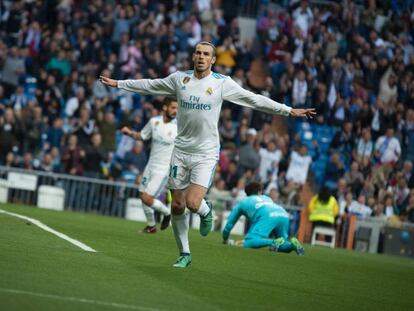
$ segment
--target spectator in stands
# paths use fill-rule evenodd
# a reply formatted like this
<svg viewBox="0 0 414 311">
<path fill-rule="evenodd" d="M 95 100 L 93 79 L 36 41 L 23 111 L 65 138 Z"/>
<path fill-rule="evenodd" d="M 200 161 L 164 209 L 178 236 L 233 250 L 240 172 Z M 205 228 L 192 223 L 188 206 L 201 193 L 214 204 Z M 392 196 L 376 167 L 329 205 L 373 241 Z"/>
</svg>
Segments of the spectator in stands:
<svg viewBox="0 0 414 311">
<path fill-rule="evenodd" d="M 359 171 L 359 167 L 358 162 L 354 161 L 351 165 L 350 171 L 346 172 L 344 176 L 345 181 L 346 179 L 347 186 L 351 189 L 352 193 L 356 195 L 360 191 L 364 181 L 364 177 L 362 173 Z"/>
<path fill-rule="evenodd" d="M 408 188 L 412 189 L 414 186 L 414 180 L 413 163 L 409 160 L 407 160 L 403 162 L 402 173 L 407 183 Z"/>
<path fill-rule="evenodd" d="M 246 139 L 246 143 L 240 147 L 239 154 L 239 163 L 243 171 L 244 170 L 250 169 L 255 170 L 259 167 L 260 163 L 260 157 L 256 147 L 256 140 L 257 132 L 254 128 L 250 128 L 247 132 Z"/>
<path fill-rule="evenodd" d="M 142 141 L 135 141 L 133 145 L 132 150 L 126 153 L 122 163 L 123 170 L 131 173 L 138 174 L 142 173 L 145 167 L 147 160 L 147 156 L 143 148 L 143 144 Z"/>
<path fill-rule="evenodd" d="M 54 172 L 53 161 L 52 155 L 49 153 L 45 153 L 43 156 L 43 158 L 40 165 L 39 170 L 50 173 Z"/>
<path fill-rule="evenodd" d="M 91 118 L 90 112 L 86 107 L 82 107 L 79 111 L 79 118 L 73 127 L 73 132 L 77 135 L 78 139 L 79 145 L 84 146 L 90 145 L 91 138 L 93 133 L 96 131 L 95 123 L 95 119 Z"/>
<path fill-rule="evenodd" d="M 348 208 L 348 213 L 351 214 L 355 215 L 361 218 L 365 218 L 371 216 L 372 212 L 372 211 L 366 204 L 366 199 L 364 195 L 359 195 L 357 201 L 352 201 L 352 202 Z"/>
<path fill-rule="evenodd" d="M 346 182 L 345 178 L 340 178 L 338 181 L 337 190 L 335 196 L 340 207 L 345 200 L 345 198 L 346 194 L 349 190 L 347 186 L 347 182 Z"/>
<path fill-rule="evenodd" d="M 269 173 L 277 176 L 278 172 L 278 166 L 280 161 L 282 157 L 282 152 L 277 148 L 276 143 L 271 139 L 267 144 L 267 148 L 260 148 L 259 153 L 260 156 L 259 175 L 260 180 L 264 182 L 264 181 L 268 180 Z"/>
<path fill-rule="evenodd" d="M 327 187 L 322 187 L 317 195 L 314 196 L 311 200 L 308 207 L 309 211 L 309 220 L 312 224 L 313 229 L 318 226 L 328 227 L 333 228 L 335 223 L 335 218 L 338 216 L 339 208 L 338 204 L 335 198 L 331 193 L 330 189 Z"/>
<path fill-rule="evenodd" d="M 75 134 L 71 134 L 68 139 L 66 146 L 64 147 L 61 159 L 64 173 L 74 175 L 83 175 L 83 159 L 85 155 L 85 151 L 78 145 L 78 139 Z"/>
<path fill-rule="evenodd" d="M 1 73 L 0 75 L 3 86 L 6 90 L 6 96 L 12 94 L 18 85 L 18 81 L 19 77 L 25 73 L 25 66 L 23 57 L 21 56 L 22 52 L 15 46 L 8 50 L 7 56 L 6 56 L 2 65 Z"/>
<path fill-rule="evenodd" d="M 394 72 L 393 71 L 392 66 L 389 66 L 388 68 L 382 77 L 380 83 L 378 98 L 383 102 L 385 106 L 386 106 L 390 105 L 391 101 L 396 101 L 397 99 L 397 87 L 396 82 L 397 80 Z"/>
<path fill-rule="evenodd" d="M 341 160 L 340 161 L 340 157 L 339 153 L 334 152 L 331 156 L 330 161 L 327 166 L 325 172 L 325 186 L 326 186 L 331 189 L 336 189 L 338 180 L 343 176 L 345 171 L 344 166 Z"/>
<path fill-rule="evenodd" d="M 25 130 L 23 150 L 32 152 L 36 154 L 40 152 L 42 145 L 42 141 L 46 135 L 46 131 L 47 125 L 43 119 L 42 110 L 40 106 L 36 106 L 26 111 L 27 115 L 24 121 L 24 126 Z"/>
<path fill-rule="evenodd" d="M 293 18 L 295 27 L 296 25 L 300 30 L 302 35 L 306 38 L 310 29 L 311 29 L 313 22 L 313 15 L 312 11 L 308 5 L 308 1 L 306 0 L 302 0 L 300 6 L 293 13 Z"/>
<path fill-rule="evenodd" d="M 20 146 L 19 141 L 21 137 L 22 133 L 22 127 L 19 121 L 15 119 L 15 114 L 11 108 L 7 108 L 3 116 L 0 116 L 0 159 L 3 163 L 5 157 L 8 152 L 13 151 L 18 151 Z"/>
<path fill-rule="evenodd" d="M 349 209 L 351 205 L 352 205 L 354 201 L 355 203 L 353 195 L 351 191 L 347 191 L 349 192 L 346 192 L 344 199 L 339 206 L 339 215 L 341 215 L 341 216 L 349 213 Z"/>
<path fill-rule="evenodd" d="M 299 151 L 292 151 L 290 160 L 286 176 L 287 181 L 294 184 L 298 186 L 305 184 L 307 178 L 309 167 L 312 162 L 312 156 L 308 155 L 308 151 L 307 146 L 303 145 L 299 147 Z"/>
<path fill-rule="evenodd" d="M 386 193 L 382 201 L 383 203 L 384 208 L 383 210 L 386 217 L 388 219 L 392 218 L 395 214 L 395 208 L 393 196 L 391 193 Z"/>
<path fill-rule="evenodd" d="M 410 192 L 410 190 L 407 186 L 407 182 L 401 171 L 397 175 L 397 184 L 389 190 L 391 190 L 390 192 L 394 194 L 395 210 L 396 215 L 404 214 L 405 211 L 407 206 Z"/>
<path fill-rule="evenodd" d="M 373 182 L 376 186 L 381 188 L 385 186 L 387 180 L 389 175 L 399 159 L 401 154 L 401 147 L 399 141 L 395 137 L 393 128 L 388 128 L 385 135 L 379 137 L 376 143 L 374 156 L 379 165 L 376 168 L 373 173 Z"/>
<path fill-rule="evenodd" d="M 217 57 L 216 66 L 221 66 L 223 69 L 224 73 L 229 74 L 231 73 L 236 64 L 235 60 L 236 54 L 237 56 L 237 51 L 234 45 L 233 41 L 231 37 L 226 37 L 228 38 L 225 38 L 222 45 L 217 47 L 217 49 L 216 53 Z"/>
<path fill-rule="evenodd" d="M 332 141 L 330 146 L 331 150 L 337 152 L 345 157 L 346 163 L 347 164 L 349 165 L 351 161 L 354 141 L 355 141 L 353 133 L 353 126 L 351 122 L 345 122 L 342 128 L 342 130 L 337 132 L 334 137 Z"/>
<path fill-rule="evenodd" d="M 84 176 L 95 178 L 100 178 L 102 175 L 102 166 L 101 168 L 102 163 L 107 161 L 108 156 L 105 150 L 102 145 L 102 136 L 98 133 L 94 133 L 91 138 L 91 144 L 86 146 L 85 145 L 84 169 Z"/>
<path fill-rule="evenodd" d="M 220 138 L 221 138 L 223 144 L 230 142 L 234 142 L 236 137 L 237 131 L 237 129 L 231 118 L 227 118 L 223 120 L 223 124 L 219 127 Z"/>
<path fill-rule="evenodd" d="M 369 127 L 367 127 L 362 129 L 361 134 L 362 137 L 358 139 L 358 141 L 355 149 L 354 150 L 354 159 L 360 164 L 361 164 L 363 159 L 366 158 L 370 159 L 374 151 L 374 144 L 371 138 L 371 131 Z"/>
<path fill-rule="evenodd" d="M 53 126 L 49 127 L 47 131 L 47 141 L 51 147 L 55 147 L 60 148 L 63 144 L 64 131 L 63 130 L 64 122 L 62 118 L 56 118 L 53 122 Z"/>
<path fill-rule="evenodd" d="M 412 193 L 409 198 L 408 205 L 406 211 L 406 218 L 409 222 L 414 223 L 414 196 Z"/>
<path fill-rule="evenodd" d="M 293 82 L 292 95 L 292 106 L 297 108 L 304 107 L 306 106 L 306 102 L 308 94 L 308 87 L 306 79 L 305 72 L 301 69 L 297 74 Z"/>
<path fill-rule="evenodd" d="M 226 184 L 226 188 L 227 190 L 231 190 L 237 186 L 237 183 L 240 178 L 240 173 L 239 175 L 237 164 L 235 161 L 231 161 L 230 163 L 227 171 L 222 173 L 222 177 Z"/>
<path fill-rule="evenodd" d="M 112 111 L 107 111 L 103 112 L 98 112 L 97 119 L 96 117 L 97 123 L 98 131 L 104 139 L 102 141 L 102 146 L 106 151 L 111 152 L 115 151 L 116 145 L 116 140 L 115 142 L 117 128 L 115 116 Z"/>
</svg>

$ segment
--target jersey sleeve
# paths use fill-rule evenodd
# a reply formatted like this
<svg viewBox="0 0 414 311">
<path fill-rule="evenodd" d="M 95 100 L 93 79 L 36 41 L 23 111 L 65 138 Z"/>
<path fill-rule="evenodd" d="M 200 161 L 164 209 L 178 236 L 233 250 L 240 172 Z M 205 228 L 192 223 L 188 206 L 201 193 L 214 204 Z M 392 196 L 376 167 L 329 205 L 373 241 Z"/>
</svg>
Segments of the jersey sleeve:
<svg viewBox="0 0 414 311">
<path fill-rule="evenodd" d="M 168 95 L 175 96 L 176 92 L 176 82 L 179 78 L 179 74 L 180 73 L 176 72 L 164 78 L 160 79 L 150 79 L 128 80 L 118 80 L 118 88 L 125 89 L 125 90 L 135 92 L 144 95 Z"/>
<path fill-rule="evenodd" d="M 268 113 L 275 114 L 280 114 L 285 116 L 289 115 L 292 108 L 280 103 L 274 101 L 266 97 L 249 91 L 243 88 L 228 76 L 223 83 L 222 95 L 223 99 L 234 103 L 243 106 L 248 107 Z"/>
<path fill-rule="evenodd" d="M 147 140 L 151 138 L 152 136 L 152 124 L 151 120 L 147 122 L 147 123 L 141 131 L 140 133 L 142 140 Z"/>
<path fill-rule="evenodd" d="M 243 201 L 242 201 L 234 208 L 233 209 L 229 216 L 226 224 L 222 234 L 223 240 L 227 240 L 229 238 L 231 230 L 232 230 L 240 216 L 242 215 L 242 211 Z"/>
</svg>

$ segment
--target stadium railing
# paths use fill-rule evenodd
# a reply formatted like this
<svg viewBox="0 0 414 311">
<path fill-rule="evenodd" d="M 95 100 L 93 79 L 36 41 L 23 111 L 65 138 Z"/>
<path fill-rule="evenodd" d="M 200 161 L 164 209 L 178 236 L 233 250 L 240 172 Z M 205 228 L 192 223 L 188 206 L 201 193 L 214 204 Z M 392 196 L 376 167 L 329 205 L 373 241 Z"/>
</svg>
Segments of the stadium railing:
<svg viewBox="0 0 414 311">
<path fill-rule="evenodd" d="M 124 217 L 125 213 L 126 202 L 128 198 L 137 198 L 139 193 L 137 185 L 127 183 L 120 181 L 110 181 L 94 178 L 53 173 L 34 170 L 28 170 L 11 167 L 0 166 L 0 201 L 5 202 L 35 205 L 37 201 L 39 187 L 43 185 L 52 186 L 65 190 L 64 203 L 64 209 L 69 210 L 88 212 L 93 212 L 104 215 Z"/>
</svg>

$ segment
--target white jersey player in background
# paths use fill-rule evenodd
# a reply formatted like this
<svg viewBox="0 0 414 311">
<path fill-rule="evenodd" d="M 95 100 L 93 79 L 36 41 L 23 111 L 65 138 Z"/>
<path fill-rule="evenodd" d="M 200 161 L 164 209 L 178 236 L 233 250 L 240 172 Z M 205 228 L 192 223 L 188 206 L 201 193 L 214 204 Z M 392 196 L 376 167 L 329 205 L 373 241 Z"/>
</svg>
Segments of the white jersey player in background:
<svg viewBox="0 0 414 311">
<path fill-rule="evenodd" d="M 314 109 L 294 109 L 265 97 L 245 90 L 229 77 L 211 71 L 211 69 L 216 60 L 215 51 L 215 46 L 208 42 L 201 42 L 196 45 L 192 58 L 194 65 L 194 70 L 182 72 L 176 72 L 163 79 L 146 79 L 117 81 L 100 75 L 100 80 L 106 85 L 144 94 L 171 95 L 176 96 L 178 101 L 177 126 L 178 131 L 171 160 L 170 175 L 168 186 L 172 193 L 172 225 L 180 255 L 173 267 L 185 268 L 192 262 L 188 238 L 189 224 L 184 212 L 186 208 L 200 215 L 200 232 L 204 237 L 212 228 L 212 207 L 203 200 L 211 184 L 218 158 L 219 150 L 219 144 L 218 123 L 223 100 L 269 113 L 297 117 L 311 117 L 315 114 Z"/>
<path fill-rule="evenodd" d="M 143 230 L 144 233 L 156 233 L 156 225 L 154 215 L 154 210 L 159 212 L 164 216 L 159 229 L 164 230 L 169 226 L 171 215 L 169 208 L 157 198 L 166 185 L 169 173 L 169 165 L 177 132 L 177 124 L 175 119 L 177 112 L 177 101 L 170 98 L 166 97 L 163 104 L 163 114 L 152 118 L 148 122 L 140 132 L 134 131 L 127 127 L 123 127 L 121 130 L 123 134 L 131 137 L 136 140 L 147 140 L 152 139 L 150 157 L 143 174 L 139 189 L 144 211 L 147 219 L 147 225 Z"/>
</svg>

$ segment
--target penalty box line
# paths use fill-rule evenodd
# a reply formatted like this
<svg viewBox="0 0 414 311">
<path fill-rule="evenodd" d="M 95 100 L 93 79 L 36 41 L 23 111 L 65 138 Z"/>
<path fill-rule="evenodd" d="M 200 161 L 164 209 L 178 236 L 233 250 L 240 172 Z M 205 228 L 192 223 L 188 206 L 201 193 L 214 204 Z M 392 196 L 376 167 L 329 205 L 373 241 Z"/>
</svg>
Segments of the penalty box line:
<svg viewBox="0 0 414 311">
<path fill-rule="evenodd" d="M 39 221 L 35 219 L 22 215 L 6 211 L 2 209 L 0 209 L 0 213 L 6 214 L 12 216 L 25 220 L 31 223 L 48 232 L 53 234 L 62 239 L 67 241 L 72 244 L 80 248 L 85 251 L 90 252 L 97 252 L 96 250 L 83 243 L 64 234 L 53 229 Z"/>
<path fill-rule="evenodd" d="M 52 299 L 64 301 L 81 303 L 98 305 L 108 307 L 123 309 L 137 310 L 144 311 L 162 311 L 159 309 L 151 308 L 147 307 L 143 307 L 121 303 L 111 302 L 102 301 L 90 299 L 74 297 L 67 296 L 63 296 L 51 294 L 46 294 L 37 292 L 25 291 L 21 290 L 4 288 L 0 288 L 0 293 L 6 293 L 10 294 L 31 296 L 49 299 Z"/>
</svg>

